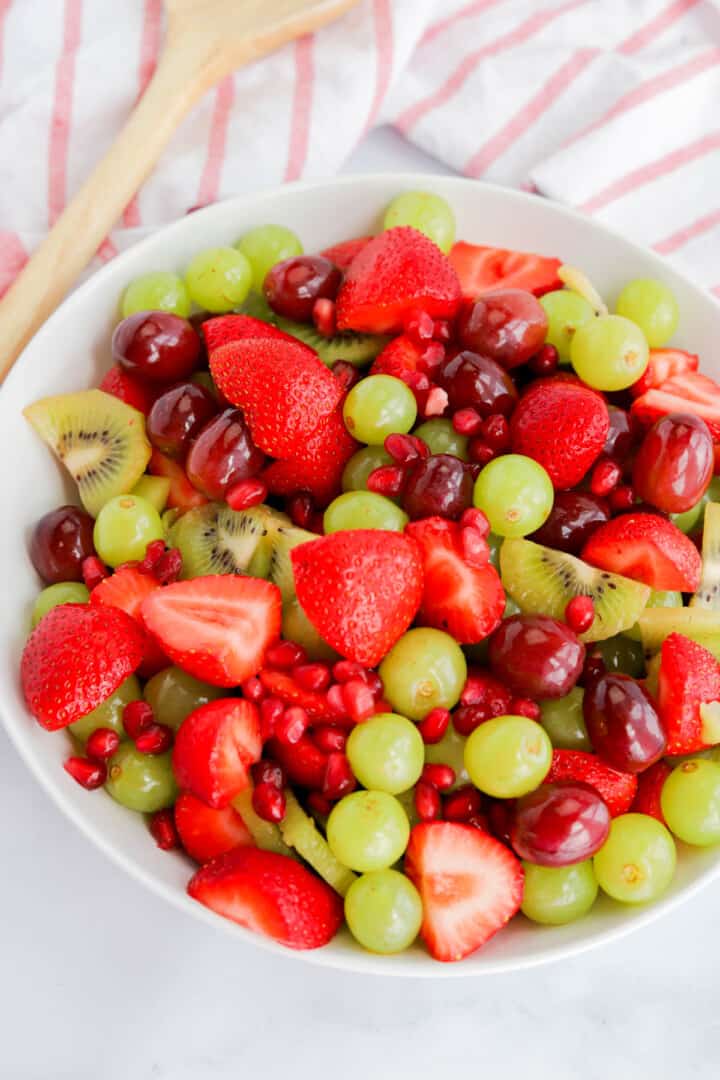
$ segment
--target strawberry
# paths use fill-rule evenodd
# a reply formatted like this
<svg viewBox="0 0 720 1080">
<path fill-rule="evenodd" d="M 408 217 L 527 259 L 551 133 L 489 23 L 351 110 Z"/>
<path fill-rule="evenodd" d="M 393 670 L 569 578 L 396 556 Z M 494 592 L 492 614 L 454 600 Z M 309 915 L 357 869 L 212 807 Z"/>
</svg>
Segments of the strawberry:
<svg viewBox="0 0 720 1080">
<path fill-rule="evenodd" d="M 257 933 L 264 934 L 292 949 L 313 949 L 327 944 L 339 929 L 343 919 L 343 900 L 330 886 L 290 857 L 244 845 L 222 855 L 197 871 L 188 884 L 189 895 L 217 913 Z"/>
<path fill-rule="evenodd" d="M 179 785 L 214 809 L 221 809 L 250 784 L 248 768 L 259 760 L 262 750 L 259 711 L 253 703 L 239 698 L 219 698 L 197 708 L 184 719 L 177 732 L 173 752 L 173 769 Z"/>
<path fill-rule="evenodd" d="M 338 329 L 380 334 L 401 332 L 406 322 L 420 311 L 436 319 L 454 318 L 460 304 L 461 294 L 456 274 L 447 258 L 431 240 L 413 228 L 402 226 L 387 230 L 372 239 L 351 262 L 337 298 L 336 309 Z"/>
<path fill-rule="evenodd" d="M 274 326 L 263 321 L 247 315 L 230 314 L 208 319 L 202 325 L 201 330 L 205 340 L 207 349 L 209 355 L 224 346 L 248 338 L 272 338 L 290 341 L 296 340 Z"/>
<path fill-rule="evenodd" d="M 630 392 L 634 397 L 638 397 L 651 389 L 660 389 L 667 380 L 674 376 L 697 371 L 699 364 L 699 358 L 697 354 L 693 354 L 679 349 L 650 349 L 648 365 L 642 377 L 630 388 Z"/>
<path fill-rule="evenodd" d="M 168 507 L 186 511 L 207 503 L 208 499 L 191 484 L 184 470 L 180 464 L 164 455 L 158 449 L 153 449 L 148 467 L 148 471 L 153 475 L 165 477 L 170 480 L 170 489 L 167 502 Z"/>
<path fill-rule="evenodd" d="M 162 392 L 162 388 L 153 388 L 149 386 L 140 379 L 126 372 L 118 365 L 114 365 L 108 371 L 99 385 L 99 389 L 118 398 L 146 415 L 148 415 L 157 396 Z"/>
<path fill-rule="evenodd" d="M 291 553 L 298 602 L 323 638 L 343 656 L 369 667 L 375 666 L 410 625 L 422 598 L 422 562 L 417 545 L 410 539 L 395 532 L 380 530 L 349 530 L 335 533 L 298 546 Z"/>
<path fill-rule="evenodd" d="M 568 489 L 579 483 L 602 452 L 609 428 L 609 412 L 602 396 L 581 384 L 562 380 L 544 379 L 533 384 L 520 400 L 512 416 L 511 427 L 512 451 L 533 458 L 546 469 L 556 489 Z"/>
<path fill-rule="evenodd" d="M 279 698 L 286 705 L 303 707 L 312 719 L 332 719 L 335 715 L 327 700 L 326 695 L 315 691 L 303 689 L 287 672 L 271 670 L 260 671 L 260 681 L 271 696 Z"/>
<path fill-rule="evenodd" d="M 500 841 L 474 826 L 452 822 L 433 821 L 416 825 L 412 830 L 405 857 L 405 872 L 417 887 L 423 902 L 422 937 L 434 959 L 446 962 L 459 960 L 479 949 L 518 912 L 522 900 L 524 876 L 521 863 Z"/>
<path fill-rule="evenodd" d="M 674 523 L 656 514 L 640 512 L 631 512 L 615 518 L 601 526 L 593 533 L 582 550 L 581 558 L 598 568 L 623 575 L 648 585 L 657 590 L 696 591 L 700 582 L 702 562 L 699 552 L 693 543 Z"/>
<path fill-rule="evenodd" d="M 663 824 L 666 824 L 661 807 L 661 794 L 665 781 L 673 770 L 665 761 L 661 760 L 652 765 L 638 776 L 638 787 L 636 795 L 631 807 L 631 812 L 647 814 L 654 817 Z"/>
<path fill-rule="evenodd" d="M 501 621 L 505 606 L 505 593 L 495 568 L 488 563 L 487 558 L 471 561 L 463 546 L 463 529 L 457 523 L 434 517 L 410 523 L 405 532 L 418 542 L 423 556 L 423 594 L 419 612 L 419 620 L 422 624 L 446 631 L 462 644 L 477 643 L 491 634 Z"/>
<path fill-rule="evenodd" d="M 347 271 L 354 258 L 365 248 L 372 238 L 368 236 L 351 239 L 335 245 L 322 251 L 321 255 L 329 260 L 343 272 Z"/>
<path fill-rule="evenodd" d="M 613 817 L 626 813 L 630 808 L 637 792 L 638 780 L 636 775 L 617 770 L 606 764 L 595 755 L 584 751 L 562 750 L 554 750 L 550 769 L 545 781 L 568 780 L 581 781 L 590 785 L 601 795 Z"/>
<path fill-rule="evenodd" d="M 90 597 L 90 604 L 108 605 L 122 609 L 141 625 L 140 618 L 140 609 L 145 598 L 159 587 L 159 583 L 153 575 L 141 573 L 135 566 L 119 567 L 113 574 L 103 579 L 93 590 Z M 169 666 L 169 660 L 153 638 L 143 628 L 144 658 L 139 670 L 141 677 L 148 678 L 163 668 Z"/>
<path fill-rule="evenodd" d="M 341 406 L 337 407 L 305 443 L 302 453 L 291 459 L 274 461 L 261 475 L 271 493 L 278 495 L 290 495 L 302 490 L 311 493 L 317 506 L 324 506 L 340 493 L 343 469 L 359 445 L 348 432 L 343 420 Z"/>
<path fill-rule="evenodd" d="M 229 575 L 212 575 L 174 583 L 149 593 L 141 606 L 141 615 L 146 627 L 174 663 L 201 680 L 218 686 L 235 687 L 259 671 L 262 665 L 265 649 L 279 636 L 281 616 L 281 594 L 275 585 L 262 579 Z"/>
<path fill-rule="evenodd" d="M 464 296 L 474 298 L 485 292 L 501 288 L 517 288 L 532 292 L 537 296 L 562 286 L 557 272 L 562 264 L 559 259 L 463 242 L 457 242 L 450 251 L 449 258 L 458 276 Z"/>
<path fill-rule="evenodd" d="M 175 824 L 183 846 L 192 859 L 201 864 L 238 846 L 252 845 L 253 840 L 240 815 L 229 805 L 221 809 L 214 809 L 189 792 L 184 792 L 177 798 L 174 808 Z"/>
<path fill-rule="evenodd" d="M 21 684 L 28 708 L 42 726 L 48 730 L 58 730 L 81 718 L 101 704 L 138 668 L 143 656 L 142 634 L 135 621 L 119 608 L 77 604 L 64 604 L 51 609 L 36 627 L 25 644 L 21 661 Z"/>
<path fill-rule="evenodd" d="M 311 349 L 295 339 L 278 340 L 266 338 L 245 338 L 222 347 L 211 354 L 210 361 L 212 375 L 220 390 L 231 402 L 244 410 L 255 443 L 262 449 L 276 457 L 292 457 L 306 453 L 306 442 L 335 410 L 344 395 L 342 385 Z"/>
<path fill-rule="evenodd" d="M 662 644 L 657 697 L 658 711 L 667 735 L 667 754 L 678 755 L 690 753 L 720 741 L 720 664 L 708 650 L 678 633 L 671 633 Z"/>
<path fill-rule="evenodd" d="M 700 417 L 705 421 L 714 439 L 720 441 L 720 385 L 708 376 L 690 370 L 679 374 L 674 374 L 659 387 L 649 389 L 633 402 L 631 412 L 642 424 L 650 425 L 662 416 L 676 412 L 691 413 Z"/>
<path fill-rule="evenodd" d="M 385 374 L 404 380 L 408 373 L 412 373 L 418 371 L 418 363 L 424 351 L 406 335 L 402 334 L 392 339 L 374 360 L 369 373 L 370 375 Z"/>
</svg>

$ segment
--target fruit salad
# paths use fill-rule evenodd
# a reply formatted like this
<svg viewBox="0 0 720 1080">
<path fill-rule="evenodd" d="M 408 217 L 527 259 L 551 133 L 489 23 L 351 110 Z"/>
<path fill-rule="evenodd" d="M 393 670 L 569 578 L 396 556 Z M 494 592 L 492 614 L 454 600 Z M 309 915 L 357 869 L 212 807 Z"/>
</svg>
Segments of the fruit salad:
<svg viewBox="0 0 720 1080">
<path fill-rule="evenodd" d="M 78 504 L 50 508 L 32 530 L 28 554 L 42 582 L 19 672 L 28 711 L 42 727 L 67 741 L 66 779 L 145 817 L 149 841 L 187 862 L 188 895 L 220 915 L 297 950 L 324 947 L 344 925 L 361 947 L 378 954 L 398 954 L 416 942 L 438 961 L 458 961 L 479 949 L 514 918 L 555 926 L 588 916 L 600 891 L 618 905 L 646 904 L 662 896 L 676 872 L 676 839 L 699 846 L 720 843 L 720 662 L 720 385 L 699 371 L 698 357 L 671 344 L 683 317 L 671 291 L 661 280 L 629 280 L 610 309 L 583 272 L 555 258 L 456 241 L 453 209 L 437 195 L 404 191 L 387 207 L 382 231 L 309 254 L 287 226 L 260 224 L 230 246 L 201 251 L 180 276 L 162 267 L 132 282 L 122 298 L 105 376 L 98 386 L 31 403 L 24 415 L 77 484 Z"/>
</svg>

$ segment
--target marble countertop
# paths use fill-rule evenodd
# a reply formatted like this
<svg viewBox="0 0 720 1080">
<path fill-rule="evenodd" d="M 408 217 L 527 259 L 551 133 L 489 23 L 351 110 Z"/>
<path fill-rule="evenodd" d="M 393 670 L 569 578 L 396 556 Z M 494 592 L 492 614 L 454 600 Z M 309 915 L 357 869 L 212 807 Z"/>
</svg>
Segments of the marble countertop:
<svg viewBox="0 0 720 1080">
<path fill-rule="evenodd" d="M 243 946 L 174 910 L 124 875 L 57 813 L 0 730 L 0 1076 L 5 1080 L 215 1080 L 340 1077 L 344 1080 L 414 1080 L 465 1075 L 493 1080 L 517 1080 L 528 1073 L 535 1080 L 652 1080 L 717 1077 L 720 1070 L 720 950 L 713 939 L 720 933 L 720 886 L 710 887 L 680 910 L 613 946 L 531 972 L 482 979 L 410 981 L 346 975 Z M 381 129 L 356 152 L 346 172 L 410 169 L 449 171 Z"/>
</svg>

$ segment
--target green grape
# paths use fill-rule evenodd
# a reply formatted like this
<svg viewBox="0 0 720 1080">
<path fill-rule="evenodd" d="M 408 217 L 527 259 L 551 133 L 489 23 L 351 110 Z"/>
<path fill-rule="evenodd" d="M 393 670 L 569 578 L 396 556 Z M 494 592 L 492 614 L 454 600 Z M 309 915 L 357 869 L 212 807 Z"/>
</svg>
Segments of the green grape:
<svg viewBox="0 0 720 1080">
<path fill-rule="evenodd" d="M 486 721 L 468 736 L 465 749 L 465 764 L 472 783 L 483 792 L 497 798 L 517 798 L 532 791 L 540 785 L 549 771 L 552 759 L 552 744 L 544 728 L 536 722 L 522 716 L 505 715 Z"/>
<path fill-rule="evenodd" d="M 576 331 L 571 345 L 571 362 L 576 373 L 589 387 L 604 391 L 618 391 L 628 388 L 641 377 L 647 367 L 649 356 L 648 344 L 641 329 L 631 321 L 619 315 L 597 316 Z"/>
<path fill-rule="evenodd" d="M 458 733 L 451 722 L 443 737 L 438 743 L 425 745 L 425 759 L 428 763 L 449 765 L 455 773 L 455 782 L 450 790 L 466 785 L 471 781 L 465 765 L 464 756 L 466 738 Z"/>
<path fill-rule="evenodd" d="M 177 667 L 168 667 L 154 675 L 145 685 L 144 698 L 152 708 L 155 720 L 177 731 L 185 718 L 196 709 L 222 696 L 223 692 L 222 688 L 204 683 Z"/>
<path fill-rule="evenodd" d="M 623 289 L 618 298 L 616 308 L 618 314 L 634 322 L 643 332 L 651 348 L 659 348 L 665 345 L 676 331 L 679 319 L 679 308 L 672 290 L 661 281 L 654 279 L 638 279 L 631 282 Z"/>
<path fill-rule="evenodd" d="M 350 887 L 345 898 L 345 918 L 352 935 L 365 948 L 372 952 L 383 954 L 394 954 L 407 949 L 417 937 L 422 922 L 423 912 L 421 897 L 413 884 L 404 874 L 392 869 L 369 872 L 356 879 Z"/>
<path fill-rule="evenodd" d="M 408 818 L 400 802 L 393 796 L 385 792 L 369 790 L 355 792 L 341 799 L 333 808 L 327 822 L 327 841 L 334 855 L 346 866 L 361 873 L 385 869 L 397 861 L 405 851 L 409 837 L 409 825 Z"/>
<path fill-rule="evenodd" d="M 127 808 L 142 813 L 152 813 L 172 805 L 177 797 L 178 790 L 172 767 L 172 751 L 155 755 L 140 753 L 132 743 L 124 742 L 108 762 L 108 777 L 105 788 L 113 798 Z"/>
<path fill-rule="evenodd" d="M 648 608 L 671 608 L 683 606 L 683 598 L 681 592 L 652 590 L 646 606 Z M 638 643 L 642 642 L 642 638 L 639 623 L 635 623 L 634 626 L 624 632 L 624 636 Z"/>
<path fill-rule="evenodd" d="M 548 327 L 546 342 L 557 348 L 560 364 L 570 364 L 570 350 L 575 331 L 595 317 L 594 309 L 588 300 L 576 293 L 565 289 L 545 293 L 539 300 L 545 310 L 548 320 Z"/>
<path fill-rule="evenodd" d="M 413 434 L 425 442 L 429 447 L 431 454 L 449 454 L 455 456 L 464 461 L 469 461 L 468 446 L 469 440 L 467 436 L 462 435 L 456 432 L 450 420 L 441 418 L 435 418 L 426 421 L 414 429 Z"/>
<path fill-rule="evenodd" d="M 674 875 L 676 862 L 676 849 L 674 841 L 668 829 L 652 816 L 636 813 L 628 813 L 612 819 L 608 838 L 593 859 L 594 869 L 598 883 L 605 893 L 621 902 L 638 904 L 656 900 L 667 889 Z"/>
<path fill-rule="evenodd" d="M 154 506 L 158 513 L 162 514 L 165 509 L 170 489 L 170 481 L 167 477 L 143 475 L 135 486 L 130 494 L 140 497 Z"/>
<path fill-rule="evenodd" d="M 408 433 L 414 425 L 417 414 L 417 407 L 414 395 L 407 385 L 395 377 L 381 374 L 368 376 L 356 384 L 348 393 L 343 408 L 343 415 L 347 429 L 359 441 L 370 445 L 381 446 L 388 435 L 395 433 Z"/>
<path fill-rule="evenodd" d="M 379 671 L 384 687 L 384 695 L 395 711 L 416 721 L 421 720 L 435 707 L 451 709 L 456 705 L 467 677 L 467 664 L 463 653 L 456 641 L 447 633 L 433 628 L 415 628 L 400 637 L 381 663 Z"/>
<path fill-rule="evenodd" d="M 346 751 L 353 773 L 363 787 L 396 795 L 412 787 L 420 777 L 424 764 L 424 743 L 416 726 L 406 717 L 391 713 L 381 713 L 354 727 L 347 742 Z"/>
<path fill-rule="evenodd" d="M 278 262 L 303 254 L 303 246 L 294 232 L 284 226 L 270 224 L 255 227 L 243 235 L 235 245 L 243 254 L 249 262 L 252 272 L 252 287 L 257 293 L 261 293 L 267 272 Z"/>
<path fill-rule="evenodd" d="M 164 529 L 157 509 L 146 499 L 131 494 L 115 496 L 103 506 L 96 519 L 93 535 L 94 544 L 98 555 L 104 562 L 113 567 L 129 561 L 143 559 L 148 543 L 164 539 Z"/>
<path fill-rule="evenodd" d="M 344 469 L 342 477 L 342 487 L 344 492 L 353 491 L 367 490 L 367 481 L 370 474 L 377 468 L 392 464 L 393 459 L 383 446 L 377 446 L 367 446 L 357 451 L 349 460 Z"/>
<path fill-rule="evenodd" d="M 525 874 L 523 898 L 521 910 L 528 918 L 537 923 L 548 925 L 563 925 L 583 917 L 593 907 L 598 891 L 598 885 L 591 860 L 564 867 L 549 867 L 523 862 Z"/>
<path fill-rule="evenodd" d="M 310 661 L 334 661 L 339 659 L 337 652 L 323 639 L 309 619 L 296 598 L 284 605 L 282 615 L 282 638 L 295 642 L 304 648 Z"/>
<path fill-rule="evenodd" d="M 228 247 L 206 249 L 194 257 L 187 269 L 185 279 L 188 290 L 193 301 L 202 308 L 213 313 L 224 313 L 240 306 L 246 298 L 251 287 L 252 273 L 250 264 L 246 256 L 236 249 Z"/>
<path fill-rule="evenodd" d="M 525 455 L 507 454 L 494 459 L 484 467 L 477 478 L 474 488 L 474 505 L 486 514 L 493 532 L 502 537 L 522 537 L 540 528 L 547 518 L 552 508 L 554 497 L 552 481 L 543 466 Z"/>
<path fill-rule="evenodd" d="M 89 713 L 69 725 L 68 730 L 80 741 L 84 743 L 93 731 L 101 727 L 110 728 L 123 738 L 125 734 L 122 722 L 123 711 L 128 702 L 140 700 L 142 696 L 141 686 L 136 676 L 131 675 L 102 703 Z"/>
<path fill-rule="evenodd" d="M 668 828 L 681 840 L 691 845 L 704 846 L 720 842 L 720 766 L 716 761 L 699 759 L 689 760 L 676 767 L 664 783 L 661 794 L 661 806 Z"/>
<path fill-rule="evenodd" d="M 84 584 L 77 582 L 60 582 L 51 585 L 42 590 L 37 597 L 32 611 L 31 624 L 33 628 L 37 625 L 43 616 L 54 607 L 68 603 L 87 603 L 89 599 L 89 592 Z"/>
<path fill-rule="evenodd" d="M 646 671 L 644 650 L 641 644 L 631 638 L 621 635 L 617 636 L 594 643 L 593 648 L 598 650 L 608 671 L 630 675 L 634 678 L 643 678 Z"/>
<path fill-rule="evenodd" d="M 441 197 L 433 193 L 409 191 L 395 197 L 388 206 L 384 217 L 383 226 L 385 230 L 399 226 L 410 226 L 425 234 L 446 254 L 450 251 L 455 240 L 456 226 L 454 214 L 448 203 Z"/>
<path fill-rule="evenodd" d="M 588 751 L 592 750 L 583 715 L 583 702 L 584 692 L 582 688 L 575 687 L 563 698 L 544 701 L 540 703 L 541 713 L 541 722 L 551 740 L 553 747 L 559 749 Z"/>
<path fill-rule="evenodd" d="M 335 498 L 324 512 L 323 523 L 325 534 L 351 529 L 376 529 L 402 532 L 409 519 L 406 513 L 395 503 L 382 495 L 366 491 L 349 491 Z"/>
<path fill-rule="evenodd" d="M 167 272 L 152 272 L 143 275 L 130 283 L 126 289 L 122 301 L 122 314 L 124 318 L 138 311 L 165 311 L 186 318 L 190 315 L 191 302 L 182 279 L 178 275 Z"/>
<path fill-rule="evenodd" d="M 491 532 L 486 538 L 490 551 L 489 561 L 499 573 L 500 571 L 500 553 L 504 538 Z"/>
<path fill-rule="evenodd" d="M 522 610 L 516 602 L 508 595 L 506 598 L 505 606 L 502 618 L 509 618 L 515 615 L 522 613 Z"/>
<path fill-rule="evenodd" d="M 684 533 L 689 534 L 703 527 L 706 507 L 709 502 L 720 502 L 720 476 L 715 476 L 711 481 L 705 493 L 695 506 L 684 512 L 669 515 L 671 521 Z"/>
</svg>

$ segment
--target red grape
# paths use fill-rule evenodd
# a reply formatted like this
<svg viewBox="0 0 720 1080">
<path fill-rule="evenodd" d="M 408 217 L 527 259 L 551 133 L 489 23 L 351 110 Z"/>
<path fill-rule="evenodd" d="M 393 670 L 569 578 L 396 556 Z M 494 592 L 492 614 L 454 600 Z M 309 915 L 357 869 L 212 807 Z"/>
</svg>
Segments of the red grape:
<svg viewBox="0 0 720 1080">
<path fill-rule="evenodd" d="M 47 513 L 39 519 L 34 528 L 30 539 L 29 552 L 31 560 L 40 577 L 48 584 L 69 581 L 83 581 L 82 564 L 84 559 L 95 554 L 93 539 L 94 520 L 88 513 L 72 505 L 65 505 Z"/>
<path fill-rule="evenodd" d="M 646 769 L 660 758 L 665 750 L 666 738 L 653 702 L 647 692 L 633 679 L 625 674 L 607 673 L 590 682 L 586 689 L 583 701 L 583 713 L 589 737 L 597 754 L 610 765 L 622 771 L 636 773 Z"/>
<path fill-rule="evenodd" d="M 457 329 L 459 340 L 463 346 L 498 362 L 507 368 L 519 366 L 529 360 L 544 344 L 548 327 L 547 316 L 542 306 L 532 293 L 519 289 L 504 289 L 483 294 L 471 304 L 465 305 L 459 316 Z"/>
<path fill-rule="evenodd" d="M 712 478 L 714 465 L 713 441 L 707 426 L 699 416 L 675 413 L 660 418 L 647 433 L 637 453 L 633 468 L 633 483 L 636 494 L 645 501 L 668 513 L 682 513 L 694 506 L 704 494 Z"/>
<path fill-rule="evenodd" d="M 514 695 L 538 700 L 563 697 L 574 687 L 582 671 L 585 657 L 585 647 L 574 632 L 564 623 L 542 615 L 516 615 L 504 620 L 490 640 L 489 654 L 490 664 L 494 675 L 504 683 Z"/>
<path fill-rule="evenodd" d="M 472 407 L 483 417 L 495 414 L 509 415 L 513 410 L 517 401 L 517 390 L 511 378 L 503 368 L 493 360 L 470 351 L 463 351 L 446 360 L 437 374 L 437 381 L 447 392 L 450 412 Z"/>
<path fill-rule="evenodd" d="M 421 460 L 409 469 L 403 496 L 403 507 L 412 520 L 436 515 L 455 520 L 472 504 L 473 484 L 472 478 L 461 460 L 450 454 L 437 454 Z"/>
<path fill-rule="evenodd" d="M 197 436 L 190 449 L 186 463 L 186 472 L 192 484 L 211 499 L 222 500 L 227 489 L 240 481 L 256 475 L 261 469 L 265 460 L 263 452 L 257 448 L 253 442 L 242 412 L 236 409 L 227 409 L 207 423 Z"/>
<path fill-rule="evenodd" d="M 607 838 L 610 826 L 610 814 L 606 804 L 596 790 L 585 783 L 571 780 L 561 780 L 542 785 L 534 791 L 518 800 L 512 813 L 510 839 L 513 848 L 520 857 L 536 864 L 553 867 L 565 866 L 586 860 L 598 851 Z"/>
<path fill-rule="evenodd" d="M 217 413 L 217 403 L 210 392 L 198 384 L 190 382 L 176 385 L 157 398 L 150 412 L 147 422 L 147 434 L 153 445 L 163 453 L 172 458 L 183 459 L 192 440 L 206 423 Z"/>
<path fill-rule="evenodd" d="M 579 554 L 582 548 L 594 531 L 609 520 L 611 515 L 605 500 L 588 492 L 563 491 L 556 493 L 553 506 L 549 516 L 541 528 L 531 535 L 530 539 L 543 545 L 575 555 Z"/>
<path fill-rule="evenodd" d="M 334 300 L 341 284 L 342 274 L 334 264 L 322 256 L 299 256 L 277 263 L 267 274 L 264 284 L 264 292 L 270 307 L 279 314 L 295 321 L 312 322 L 314 303 L 321 298 Z"/>
<path fill-rule="evenodd" d="M 613 405 L 608 405 L 608 412 L 610 424 L 602 454 L 618 461 L 624 461 L 632 449 L 635 439 L 629 415 L 625 410 Z"/>
<path fill-rule="evenodd" d="M 121 365 L 126 371 L 157 382 L 166 382 L 187 378 L 197 368 L 201 354 L 201 341 L 196 331 L 188 321 L 174 314 L 163 312 L 138 312 L 124 319 L 115 329 L 112 340 L 113 360 Z"/>
</svg>

